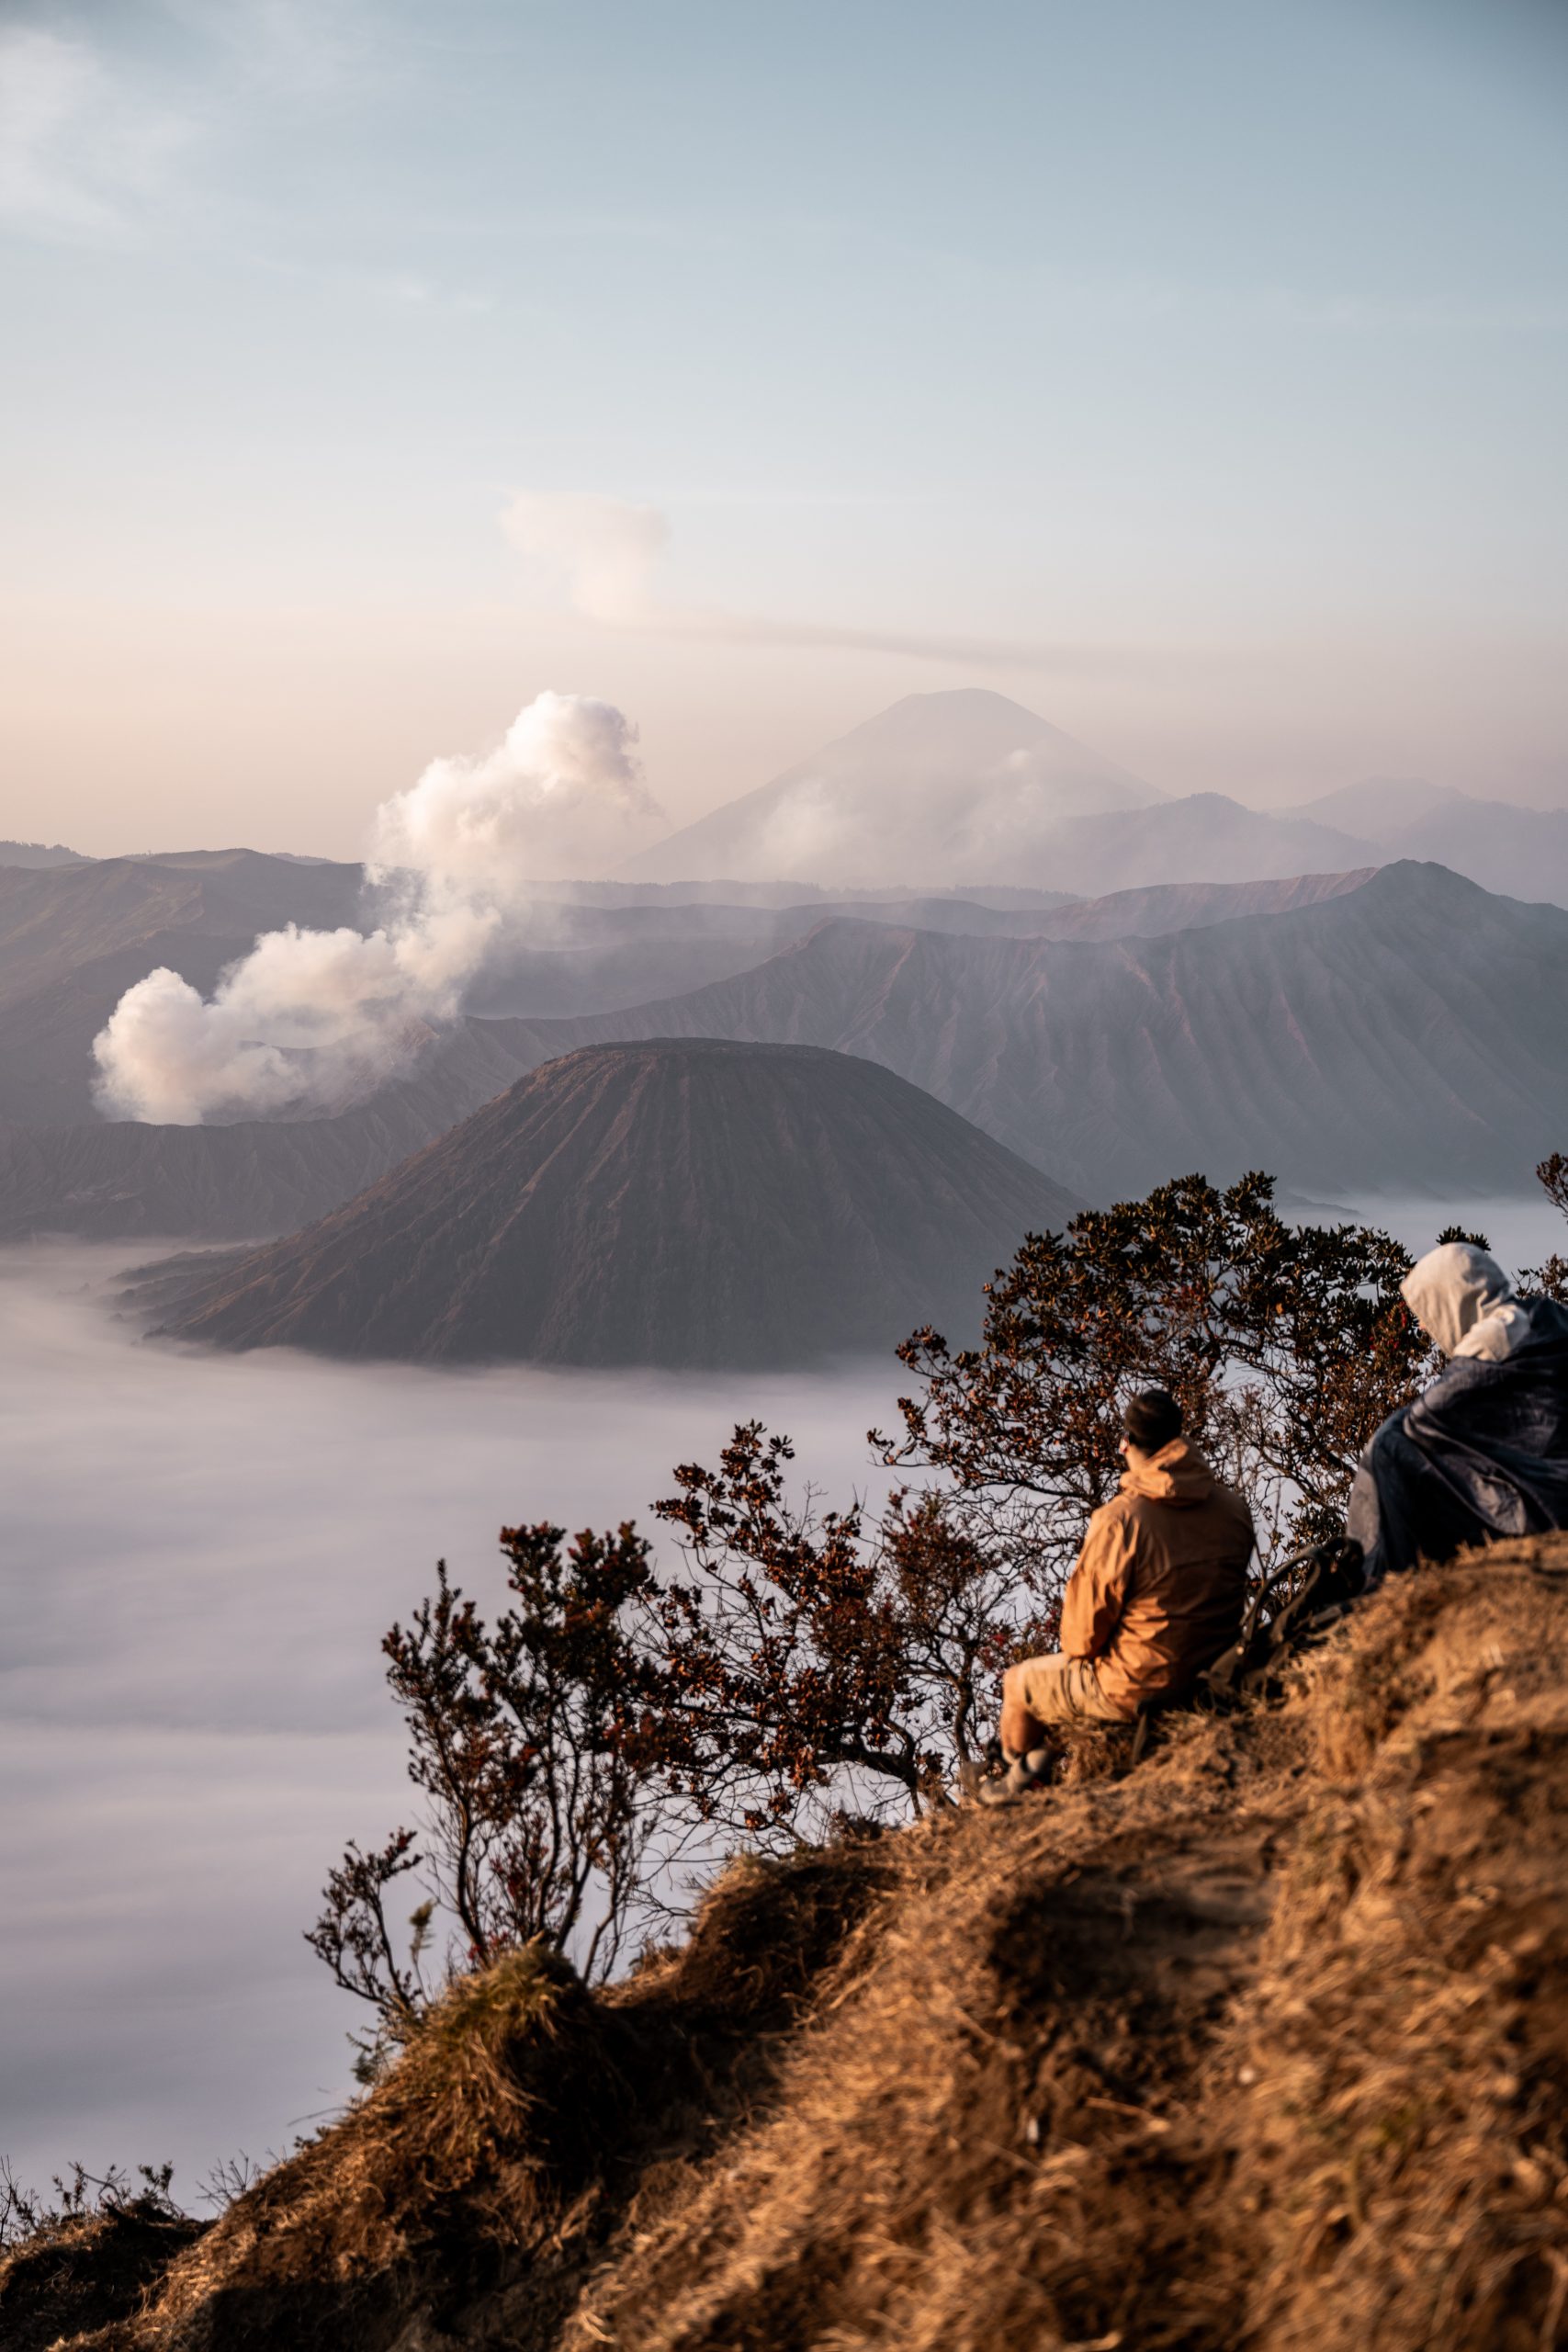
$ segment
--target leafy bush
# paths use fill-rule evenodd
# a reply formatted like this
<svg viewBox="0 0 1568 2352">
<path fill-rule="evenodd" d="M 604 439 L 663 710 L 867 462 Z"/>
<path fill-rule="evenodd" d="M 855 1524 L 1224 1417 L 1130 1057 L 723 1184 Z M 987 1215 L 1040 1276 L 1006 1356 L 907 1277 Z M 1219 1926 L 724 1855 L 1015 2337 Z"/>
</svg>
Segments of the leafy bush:
<svg viewBox="0 0 1568 2352">
<path fill-rule="evenodd" d="M 1373 1228 L 1292 1227 L 1274 1209 L 1272 1179 L 1254 1173 L 1222 1193 L 1199 1175 L 1161 1185 L 1145 1200 L 1079 1215 L 1065 1233 L 1029 1237 L 1010 1269 L 990 1284 L 981 1346 L 954 1355 L 934 1330 L 918 1332 L 898 1351 L 924 1391 L 901 1402 L 902 1436 L 874 1440 L 886 1461 L 949 1481 L 959 1522 L 1048 1603 L 1060 1594 L 1089 1514 L 1114 1491 L 1122 1470 L 1120 1406 L 1131 1388 L 1161 1385 L 1179 1400 L 1190 1433 L 1251 1504 L 1263 1553 L 1337 1531 L 1358 1456 L 1380 1421 L 1412 1392 L 1429 1364 L 1429 1350 L 1398 1295 L 1411 1259 L 1397 1242 Z"/>
<path fill-rule="evenodd" d="M 1554 1251 L 1540 1268 L 1526 1270 L 1520 1280 L 1525 1285 L 1568 1306 L 1568 1256 Z M 1558 1210 L 1568 1219 L 1568 1154 L 1557 1151 L 1537 1166 L 1536 1177 Z"/>
<path fill-rule="evenodd" d="M 501 1532 L 513 1604 L 488 1627 L 439 1566 L 437 1593 L 384 1637 L 389 1683 L 402 1709 L 411 1744 L 410 1776 L 425 1799 L 423 1843 L 406 1826 L 373 1854 L 351 1846 L 326 1886 L 323 1910 L 307 1939 L 344 1986 L 375 2007 L 383 2036 L 401 2041 L 454 1970 L 485 1965 L 505 1950 L 536 1940 L 556 1951 L 574 1950 L 587 1976 L 608 1973 L 618 1953 L 650 1825 L 626 1742 L 627 1713 L 644 1672 L 624 1622 L 626 1603 L 653 1586 L 649 1546 L 626 1525 L 613 1535 L 580 1534 L 564 1552 L 565 1531 L 547 1523 Z M 394 1888 L 423 1867 L 430 1890 L 411 1916 L 406 1947 L 387 1915 Z M 431 1975 L 432 1924 L 438 1906 L 455 1922 L 461 1942 Z M 365 2053 L 372 2072 L 380 2053 L 374 2042 Z"/>
</svg>

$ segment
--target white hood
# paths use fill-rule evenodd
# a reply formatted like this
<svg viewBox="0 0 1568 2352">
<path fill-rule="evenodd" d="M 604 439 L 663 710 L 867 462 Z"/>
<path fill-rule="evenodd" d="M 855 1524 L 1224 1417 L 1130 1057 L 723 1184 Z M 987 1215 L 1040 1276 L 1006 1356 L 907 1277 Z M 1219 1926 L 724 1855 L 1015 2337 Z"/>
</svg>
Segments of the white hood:
<svg viewBox="0 0 1568 2352">
<path fill-rule="evenodd" d="M 1420 1259 L 1402 1283 L 1402 1296 L 1419 1324 L 1446 1356 L 1503 1361 L 1528 1338 L 1530 1327 L 1528 1312 L 1517 1299 L 1503 1270 L 1490 1255 L 1469 1243 L 1443 1243 Z"/>
</svg>

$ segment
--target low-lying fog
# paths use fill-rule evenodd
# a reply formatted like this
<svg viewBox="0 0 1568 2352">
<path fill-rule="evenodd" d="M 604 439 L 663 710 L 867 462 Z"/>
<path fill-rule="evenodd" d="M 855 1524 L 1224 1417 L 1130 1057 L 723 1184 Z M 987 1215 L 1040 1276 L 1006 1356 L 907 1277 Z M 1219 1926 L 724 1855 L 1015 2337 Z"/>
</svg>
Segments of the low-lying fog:
<svg viewBox="0 0 1568 2352">
<path fill-rule="evenodd" d="M 863 1433 L 890 1419 L 900 1370 L 891 1360 L 822 1375 L 718 1377 L 343 1368 L 283 1352 L 223 1359 L 141 1343 L 108 1306 L 117 1270 L 149 1254 L 143 1247 L 38 1246 L 0 1251 L 0 1442 L 9 1526 L 0 1569 L 0 1872 L 8 1911 L 0 1953 L 0 2152 L 33 2184 L 78 2158 L 91 2168 L 172 2158 L 187 2200 L 220 2159 L 287 2148 L 295 2131 L 336 2106 L 349 2086 L 345 2033 L 360 2018 L 299 1939 L 345 1838 L 378 1839 L 410 1814 L 400 1727 L 380 1678 L 379 1635 L 427 1589 L 437 1555 L 488 1601 L 501 1589 L 493 1537 L 502 1521 L 552 1517 L 572 1528 L 647 1514 L 677 1459 L 712 1459 L 733 1421 L 754 1412 L 796 1437 L 801 1468 L 835 1498 L 873 1483 Z M 1540 1199 L 1528 1203 L 1346 1204 L 1421 1250 L 1450 1219 L 1484 1229 L 1506 1264 L 1535 1262 L 1563 1241 L 1562 1220 Z"/>
<path fill-rule="evenodd" d="M 345 2037 L 358 2012 L 299 1939 L 345 1838 L 379 1839 L 411 1814 L 400 1724 L 381 1679 L 380 1634 L 428 1589 L 442 1555 L 467 1589 L 492 1600 L 502 1589 L 494 1537 L 502 1523 L 550 1517 L 570 1528 L 642 1518 L 678 1460 L 712 1459 L 735 1419 L 756 1413 L 796 1438 L 802 1468 L 837 1497 L 871 1484 L 864 1430 L 890 1417 L 900 1368 L 892 1361 L 817 1376 L 735 1377 L 340 1367 L 287 1352 L 215 1358 L 143 1343 L 105 1306 L 114 1273 L 146 1250 L 77 1246 L 0 1250 L 0 1435 L 9 1528 L 0 1571 L 0 1881 L 7 1894 L 0 1961 L 0 2154 L 35 2185 L 78 2157 L 91 2167 L 174 2158 L 187 2199 L 220 2158 L 287 2148 L 296 2127 L 340 2101 L 349 2082 Z"/>
</svg>

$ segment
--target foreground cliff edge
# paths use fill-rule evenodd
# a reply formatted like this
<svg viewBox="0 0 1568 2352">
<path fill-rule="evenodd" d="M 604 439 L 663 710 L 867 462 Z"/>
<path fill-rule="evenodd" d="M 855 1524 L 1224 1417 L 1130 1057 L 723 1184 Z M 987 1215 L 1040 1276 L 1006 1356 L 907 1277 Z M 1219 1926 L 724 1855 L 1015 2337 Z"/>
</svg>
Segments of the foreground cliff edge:
<svg viewBox="0 0 1568 2352">
<path fill-rule="evenodd" d="M 1568 2342 L 1568 1537 L 1512 1544 L 1405 1580 L 1364 1606 L 1277 1709 L 1170 1721 L 1160 1747 L 1126 1777 L 1124 1735 L 1090 1738 L 1066 1788 L 1003 1814 L 969 1814 L 725 1873 L 685 1944 L 603 1996 L 527 1951 L 456 1989 L 383 2086 L 200 2232 L 132 2211 L 71 2223 L 0 2260 L 0 2340 L 13 2352 L 444 2352 L 444 2347 L 705 2352 L 993 2352 L 998 2346 L 1215 2352 L 1239 2346 L 1529 2352 Z"/>
</svg>

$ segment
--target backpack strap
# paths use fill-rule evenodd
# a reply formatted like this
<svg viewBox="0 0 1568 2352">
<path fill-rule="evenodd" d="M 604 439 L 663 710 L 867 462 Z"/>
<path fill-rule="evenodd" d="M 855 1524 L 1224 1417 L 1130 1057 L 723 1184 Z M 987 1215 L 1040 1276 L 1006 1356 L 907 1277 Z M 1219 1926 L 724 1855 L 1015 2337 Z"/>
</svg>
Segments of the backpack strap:
<svg viewBox="0 0 1568 2352">
<path fill-rule="evenodd" d="M 1291 1555 L 1262 1581 L 1249 1603 L 1237 1641 L 1199 1679 L 1215 1702 L 1228 1706 L 1248 1697 L 1278 1694 L 1281 1671 L 1289 1659 L 1317 1642 L 1347 1611 L 1363 1589 L 1361 1546 L 1348 1538 L 1305 1547 Z"/>
</svg>

